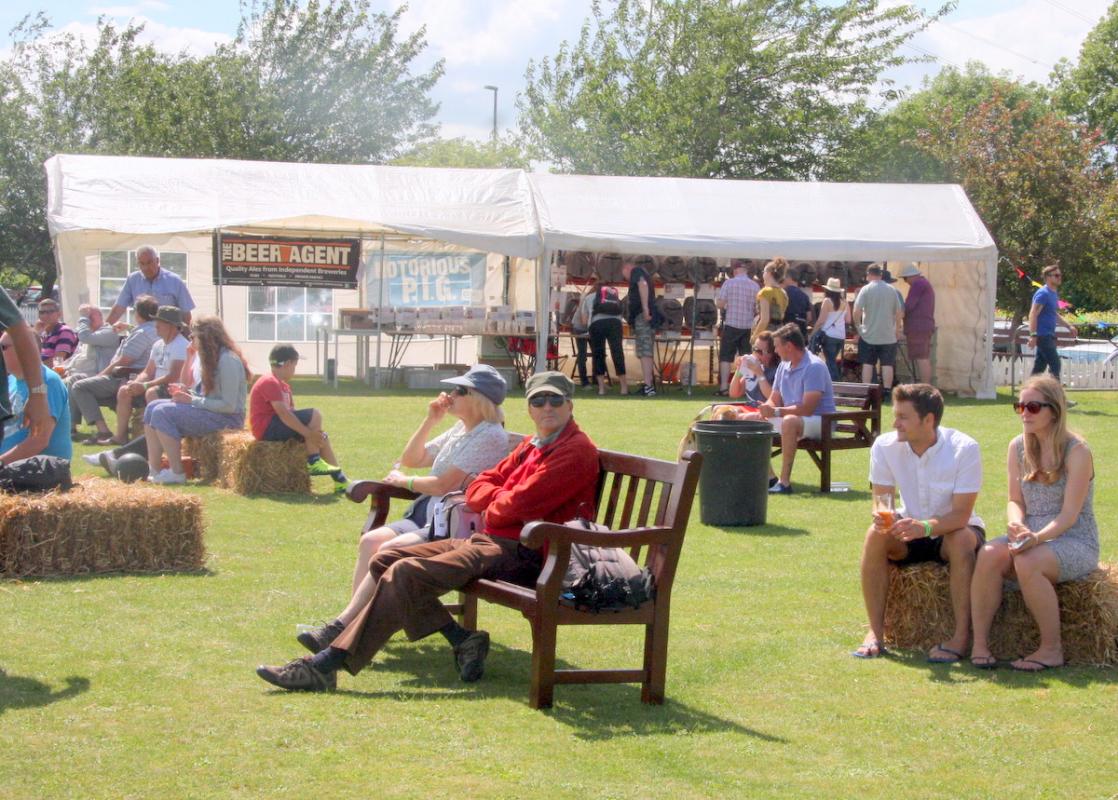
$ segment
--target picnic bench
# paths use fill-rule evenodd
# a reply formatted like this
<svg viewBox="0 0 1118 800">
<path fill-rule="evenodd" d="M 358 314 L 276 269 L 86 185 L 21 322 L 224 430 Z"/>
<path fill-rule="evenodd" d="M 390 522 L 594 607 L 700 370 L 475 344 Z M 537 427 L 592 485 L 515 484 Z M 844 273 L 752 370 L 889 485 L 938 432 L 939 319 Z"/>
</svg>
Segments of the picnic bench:
<svg viewBox="0 0 1118 800">
<path fill-rule="evenodd" d="M 798 449 L 807 453 L 820 470 L 820 492 L 831 492 L 831 453 L 837 451 L 870 448 L 881 430 L 882 388 L 877 384 L 870 384 L 837 382 L 833 384 L 835 412 L 822 414 L 821 439 L 800 439 Z M 782 450 L 777 436 L 772 454 L 775 458 Z"/>
<path fill-rule="evenodd" d="M 521 544 L 532 549 L 547 548 L 546 560 L 534 586 L 523 586 L 499 580 L 475 579 L 459 591 L 459 602 L 446 605 L 466 629 L 477 630 L 477 605 L 479 599 L 520 611 L 532 626 L 530 706 L 537 709 L 551 707 L 556 683 L 640 683 L 642 703 L 663 704 L 666 675 L 669 615 L 672 587 L 699 475 L 701 456 L 688 450 L 677 463 L 599 449 L 600 474 L 596 494 L 595 521 L 612 529 L 607 532 L 590 531 L 583 527 L 538 521 L 525 524 L 520 536 Z M 627 548 L 634 559 L 650 570 L 655 580 L 655 596 L 638 608 L 597 613 L 579 610 L 561 602 L 562 584 L 573 543 L 595 546 Z M 556 669 L 557 628 L 561 625 L 607 625 L 644 625 L 643 664 L 636 669 Z M 359 481 L 349 485 L 346 494 L 353 502 L 371 501 L 365 531 L 385 524 L 391 498 L 414 500 L 415 493 L 375 481 Z M 510 433 L 510 440 L 519 441 L 524 437 Z"/>
</svg>

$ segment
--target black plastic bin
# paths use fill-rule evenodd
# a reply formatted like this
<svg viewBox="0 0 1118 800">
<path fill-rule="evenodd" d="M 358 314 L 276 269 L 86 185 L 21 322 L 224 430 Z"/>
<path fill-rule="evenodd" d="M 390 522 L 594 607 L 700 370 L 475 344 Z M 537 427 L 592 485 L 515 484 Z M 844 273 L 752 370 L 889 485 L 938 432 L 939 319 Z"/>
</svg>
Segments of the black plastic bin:
<svg viewBox="0 0 1118 800">
<path fill-rule="evenodd" d="M 697 449 L 703 457 L 700 479 L 700 516 L 703 524 L 729 526 L 763 525 L 766 521 L 769 469 L 774 431 L 767 422 L 731 420 L 695 422 L 693 428 Z"/>
</svg>

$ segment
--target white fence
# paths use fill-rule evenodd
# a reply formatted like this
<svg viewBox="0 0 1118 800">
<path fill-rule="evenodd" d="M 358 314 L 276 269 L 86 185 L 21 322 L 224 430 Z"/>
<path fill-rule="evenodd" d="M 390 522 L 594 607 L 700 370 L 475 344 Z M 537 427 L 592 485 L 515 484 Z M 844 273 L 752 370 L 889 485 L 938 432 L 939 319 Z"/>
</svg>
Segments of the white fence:
<svg viewBox="0 0 1118 800">
<path fill-rule="evenodd" d="M 1118 360 L 1107 363 L 1100 361 L 1084 361 L 1061 358 L 1061 382 L 1070 389 L 1118 389 Z M 1034 356 L 1018 356 L 1012 359 L 1004 355 L 995 355 L 993 363 L 994 380 L 997 386 L 1010 386 L 1019 385 L 1031 372 L 1034 361 Z"/>
</svg>

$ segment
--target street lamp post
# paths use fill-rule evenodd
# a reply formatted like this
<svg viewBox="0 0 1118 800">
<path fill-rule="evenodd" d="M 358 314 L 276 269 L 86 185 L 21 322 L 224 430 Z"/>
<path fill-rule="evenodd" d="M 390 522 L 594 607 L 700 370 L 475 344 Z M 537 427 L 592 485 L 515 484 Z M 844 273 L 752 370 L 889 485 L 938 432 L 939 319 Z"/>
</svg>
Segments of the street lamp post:
<svg viewBox="0 0 1118 800">
<path fill-rule="evenodd" d="M 498 87 L 493 85 L 485 85 L 484 89 L 489 90 L 493 92 L 493 116 L 492 139 L 494 146 L 496 145 L 498 139 L 497 116 L 497 103 Z"/>
</svg>

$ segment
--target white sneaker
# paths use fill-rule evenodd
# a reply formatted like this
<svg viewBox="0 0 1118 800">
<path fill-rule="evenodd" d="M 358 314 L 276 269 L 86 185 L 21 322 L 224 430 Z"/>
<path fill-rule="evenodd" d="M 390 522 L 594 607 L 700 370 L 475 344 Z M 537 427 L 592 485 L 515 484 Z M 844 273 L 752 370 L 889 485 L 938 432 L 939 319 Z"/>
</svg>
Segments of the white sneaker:
<svg viewBox="0 0 1118 800">
<path fill-rule="evenodd" d="M 87 463 L 94 466 L 100 466 L 100 453 L 82 454 L 82 459 Z"/>
<path fill-rule="evenodd" d="M 161 471 L 151 478 L 151 482 L 164 485 L 171 484 L 186 484 L 186 477 L 184 473 L 176 473 L 168 468 Z"/>
</svg>

